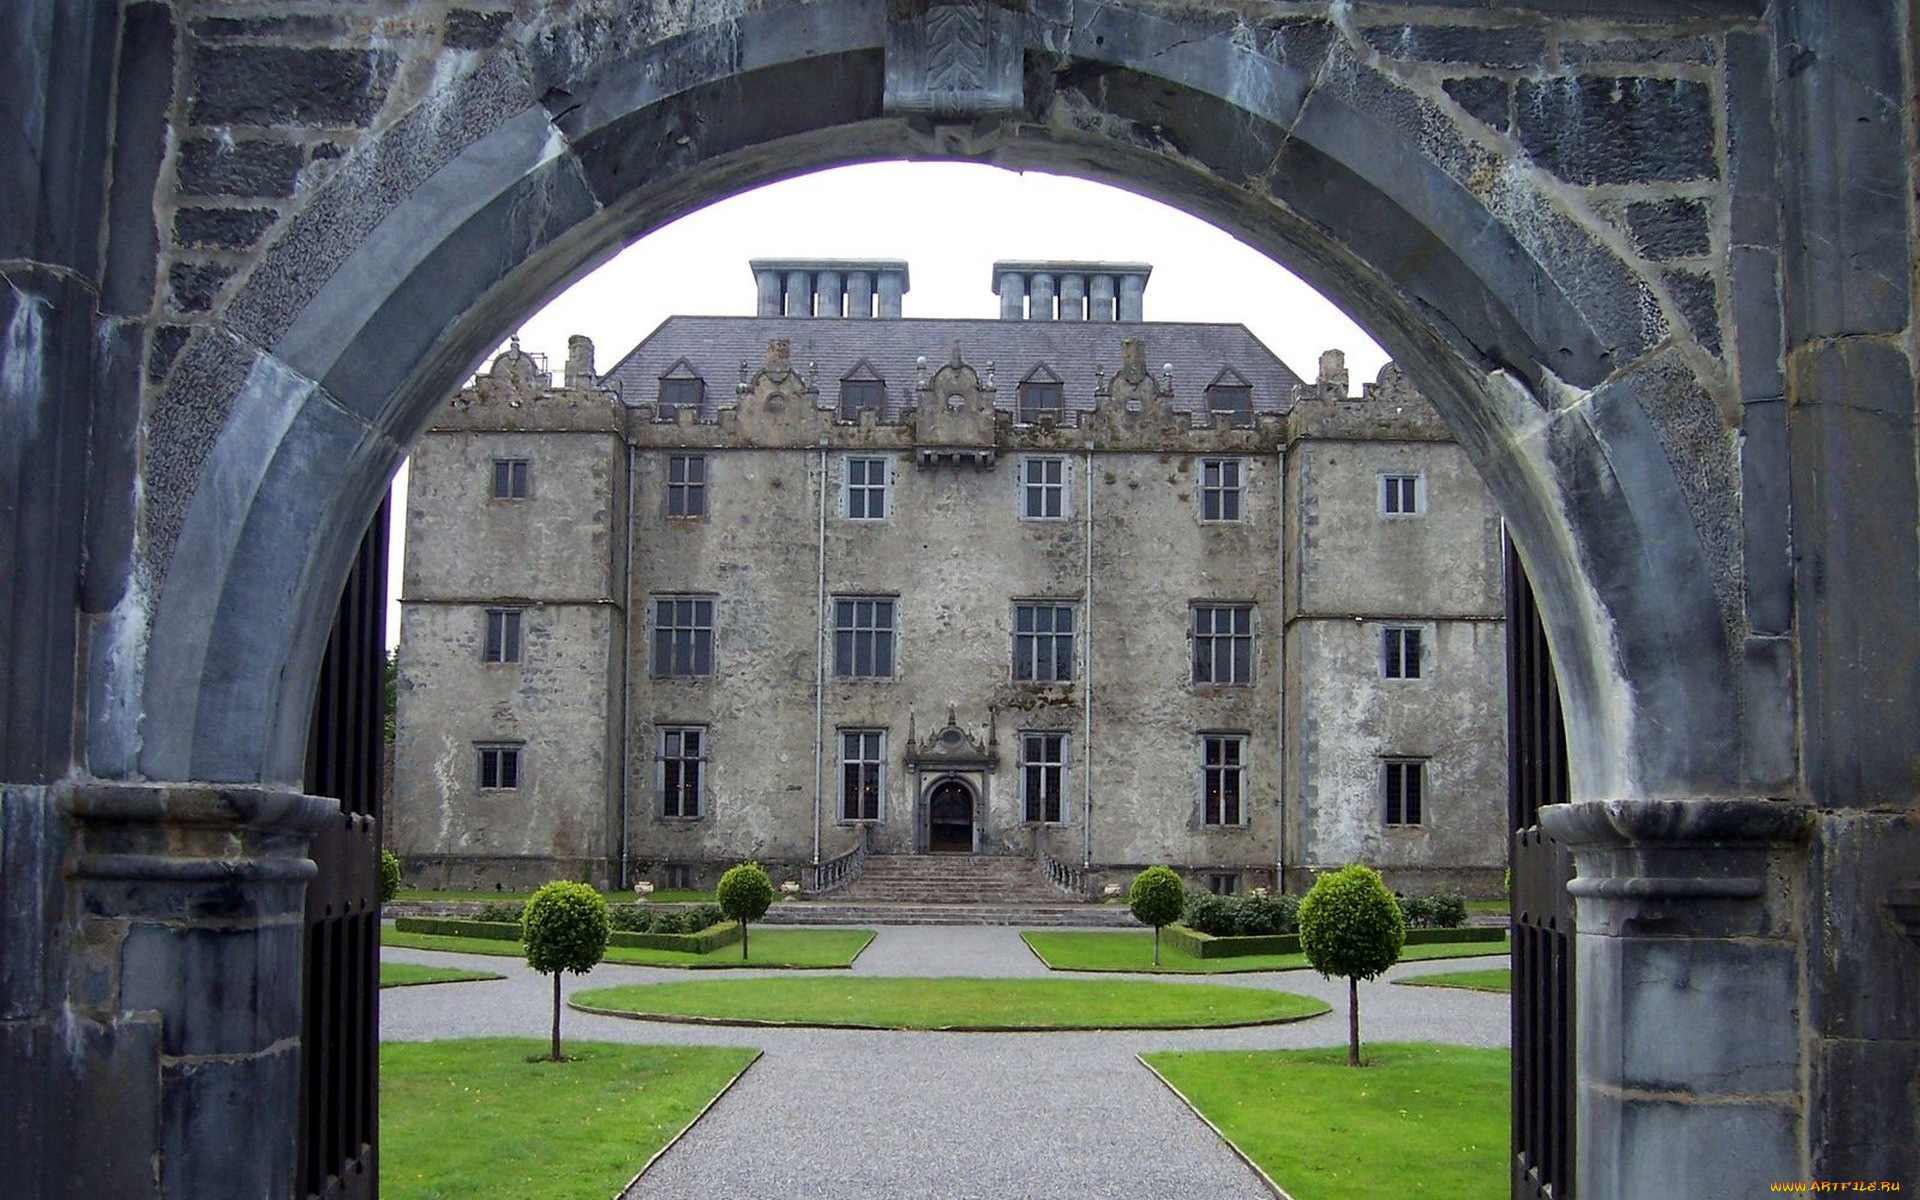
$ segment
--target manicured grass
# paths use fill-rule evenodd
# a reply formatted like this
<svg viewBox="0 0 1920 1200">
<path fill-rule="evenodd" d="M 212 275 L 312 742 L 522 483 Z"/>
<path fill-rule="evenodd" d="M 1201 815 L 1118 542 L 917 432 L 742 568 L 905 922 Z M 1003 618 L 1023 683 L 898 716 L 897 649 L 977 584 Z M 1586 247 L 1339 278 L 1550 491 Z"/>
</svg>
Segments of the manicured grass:
<svg viewBox="0 0 1920 1200">
<path fill-rule="evenodd" d="M 664 1047 L 564 1041 L 571 1062 L 545 1062 L 547 1042 L 523 1038 L 383 1044 L 380 1049 L 380 1191 L 385 1200 L 564 1200 L 615 1195 L 759 1055 L 755 1049 L 728 1047 Z"/>
<path fill-rule="evenodd" d="M 1511 993 L 1511 968 L 1488 969 L 1428 974 L 1396 980 L 1396 983 L 1412 986 L 1447 987 L 1489 992 Z"/>
<path fill-rule="evenodd" d="M 750 956 L 743 962 L 738 942 L 707 954 L 624 947 L 609 947 L 604 960 L 611 963 L 701 969 L 756 968 L 824 969 L 849 967 L 874 936 L 872 930 L 750 928 L 748 941 Z M 520 942 L 398 932 L 389 923 L 382 928 L 382 945 L 524 958 Z"/>
<path fill-rule="evenodd" d="M 1166 1052 L 1141 1057 L 1294 1200 L 1370 1200 L 1382 1196 L 1414 1196 L 1435 1200 L 1504 1200 L 1509 1191 L 1509 1058 L 1507 1050 L 1400 1043 L 1363 1045 L 1367 1067 L 1348 1068 L 1345 1048 L 1248 1052 Z"/>
<path fill-rule="evenodd" d="M 1495 913 L 1505 915 L 1511 911 L 1511 901 L 1506 897 L 1486 899 L 1467 899 L 1466 904 L 1467 911 L 1471 914 Z"/>
<path fill-rule="evenodd" d="M 396 901 L 469 901 L 510 903 L 527 901 L 532 896 L 532 891 L 499 891 L 472 889 L 421 889 L 403 888 L 396 894 Z M 714 903 L 715 895 L 712 890 L 662 889 L 651 894 L 647 900 L 654 903 Z M 637 898 L 631 890 L 601 890 L 610 903 L 634 903 Z"/>
<path fill-rule="evenodd" d="M 497 980 L 505 976 L 489 972 L 406 963 L 381 962 L 379 987 L 385 988 L 468 981 Z"/>
<path fill-rule="evenodd" d="M 1126 931 L 1026 931 L 1021 936 L 1038 957 L 1051 969 L 1064 971 L 1187 974 L 1210 974 L 1301 969 L 1308 967 L 1304 953 L 1201 959 L 1172 951 L 1163 940 L 1160 967 L 1152 966 L 1152 931 L 1130 930 Z M 1468 957 L 1506 956 L 1511 942 L 1504 940 L 1498 942 L 1425 944 L 1405 947 L 1401 962 Z"/>
<path fill-rule="evenodd" d="M 1089 981 L 1040 979 L 855 977 L 832 979 L 740 979 L 624 986 L 574 993 L 573 1007 L 655 1019 L 815 1025 L 857 1028 L 931 1030 L 989 1029 L 1010 1030 L 1109 1028 L 1192 1028 L 1291 1021 L 1328 1012 L 1328 1006 L 1313 998 L 1259 989 L 1133 981 Z"/>
</svg>

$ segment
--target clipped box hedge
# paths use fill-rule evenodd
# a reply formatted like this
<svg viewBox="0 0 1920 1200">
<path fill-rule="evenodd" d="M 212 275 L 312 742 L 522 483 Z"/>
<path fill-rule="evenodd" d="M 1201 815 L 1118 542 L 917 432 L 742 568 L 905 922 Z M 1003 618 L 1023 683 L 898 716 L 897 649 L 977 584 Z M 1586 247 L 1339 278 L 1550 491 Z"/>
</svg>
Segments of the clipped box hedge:
<svg viewBox="0 0 1920 1200">
<path fill-rule="evenodd" d="M 1289 954 L 1301 952 L 1298 934 L 1251 936 L 1216 936 L 1198 932 L 1180 924 L 1165 926 L 1162 932 L 1163 941 L 1178 951 L 1202 959 L 1224 958 L 1254 955 Z M 1508 935 L 1504 927 L 1462 927 L 1449 929 L 1439 928 L 1409 929 L 1406 936 L 1406 945 L 1485 942 L 1499 942 Z"/>
<path fill-rule="evenodd" d="M 615 931 L 610 935 L 609 944 L 617 947 L 658 949 L 703 954 L 741 939 L 741 928 L 737 922 L 724 921 L 692 934 L 649 934 Z M 457 918 L 401 917 L 394 921 L 396 930 L 403 932 L 515 942 L 521 941 L 521 927 L 518 923 L 490 922 Z"/>
</svg>

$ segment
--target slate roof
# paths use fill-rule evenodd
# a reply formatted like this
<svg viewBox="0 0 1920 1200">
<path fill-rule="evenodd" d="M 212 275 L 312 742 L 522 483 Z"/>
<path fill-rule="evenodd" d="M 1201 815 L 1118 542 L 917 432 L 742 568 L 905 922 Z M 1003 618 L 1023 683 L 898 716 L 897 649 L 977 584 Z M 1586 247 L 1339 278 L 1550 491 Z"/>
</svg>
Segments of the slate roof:
<svg viewBox="0 0 1920 1200">
<path fill-rule="evenodd" d="M 724 316 L 676 316 L 668 319 L 600 378 L 629 404 L 648 404 L 659 398 L 659 379 L 684 358 L 707 383 L 701 420 L 713 420 L 718 408 L 734 403 L 744 361 L 750 375 L 764 364 L 767 340 L 783 336 L 791 341 L 793 363 L 804 372 L 817 361 L 820 403 L 837 404 L 840 382 L 864 360 L 886 381 L 888 421 L 914 400 L 917 358 L 925 356 L 930 372 L 947 362 L 956 343 L 966 361 L 984 374 L 988 361 L 993 361 L 1000 408 L 1014 409 L 1020 381 L 1043 363 L 1064 382 L 1064 403 L 1069 410 L 1093 409 L 1097 363 L 1111 380 L 1121 365 L 1121 337 L 1143 337 L 1146 363 L 1157 377 L 1167 363 L 1173 364 L 1174 407 L 1194 412 L 1205 409 L 1205 387 L 1229 367 L 1250 383 L 1255 412 L 1283 412 L 1291 408 L 1302 380 L 1242 325 L 1174 322 L 1037 322 L 988 319 L 865 319 Z"/>
</svg>

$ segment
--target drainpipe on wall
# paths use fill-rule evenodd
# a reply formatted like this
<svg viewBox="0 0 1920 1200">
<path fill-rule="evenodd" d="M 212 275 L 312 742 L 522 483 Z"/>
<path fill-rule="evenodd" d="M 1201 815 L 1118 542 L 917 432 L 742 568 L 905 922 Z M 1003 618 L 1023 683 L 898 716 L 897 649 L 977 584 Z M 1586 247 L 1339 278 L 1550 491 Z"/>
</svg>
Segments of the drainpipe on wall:
<svg viewBox="0 0 1920 1200">
<path fill-rule="evenodd" d="M 1093 453 L 1090 443 L 1083 452 L 1084 546 L 1082 660 L 1083 736 L 1083 872 L 1091 868 L 1091 777 L 1093 756 L 1091 667 L 1093 586 L 1093 540 L 1094 536 L 1092 471 Z"/>
<path fill-rule="evenodd" d="M 632 606 L 634 585 L 633 548 L 637 449 L 630 440 L 627 444 L 628 491 L 623 548 L 623 591 L 621 644 L 619 717 L 620 723 L 619 807 L 619 843 L 618 860 L 619 886 L 623 891 L 631 885 L 629 852 L 631 735 L 630 711 Z"/>
<path fill-rule="evenodd" d="M 1280 894 L 1285 892 L 1285 821 L 1288 815 L 1285 772 L 1287 740 L 1286 708 L 1286 617 L 1285 582 L 1287 565 L 1286 512 L 1284 504 L 1286 481 L 1284 444 L 1276 456 L 1275 501 L 1276 538 L 1275 578 L 1276 584 L 1276 603 L 1274 607 L 1276 682 L 1276 815 L 1274 892 Z"/>
<path fill-rule="evenodd" d="M 823 438 L 817 452 L 819 497 L 818 501 L 816 573 L 816 643 L 815 724 L 813 749 L 814 765 L 814 801 L 812 863 L 816 866 L 821 862 L 821 838 L 823 806 L 824 676 L 826 593 L 825 562 L 826 557 L 825 540 L 828 475 L 827 446 Z"/>
</svg>

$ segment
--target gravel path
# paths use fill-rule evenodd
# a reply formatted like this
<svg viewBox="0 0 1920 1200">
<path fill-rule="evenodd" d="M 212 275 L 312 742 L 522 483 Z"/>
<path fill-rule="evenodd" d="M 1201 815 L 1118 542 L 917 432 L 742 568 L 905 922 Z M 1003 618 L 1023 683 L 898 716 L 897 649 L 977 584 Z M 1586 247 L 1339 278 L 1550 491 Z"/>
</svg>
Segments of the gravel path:
<svg viewBox="0 0 1920 1200">
<path fill-rule="evenodd" d="M 1153 977 L 1179 982 L 1271 988 L 1322 997 L 1336 1012 L 1290 1025 L 1235 1030 L 1064 1034 L 947 1034 L 729 1028 L 640 1022 L 568 1011 L 563 1020 L 564 1037 L 625 1042 L 752 1045 L 766 1052 L 731 1091 L 626 1194 L 633 1200 L 675 1200 L 725 1196 L 749 1200 L 894 1200 L 983 1198 L 1149 1200 L 1261 1198 L 1271 1195 L 1252 1172 L 1133 1056 L 1159 1049 L 1253 1049 L 1344 1044 L 1345 983 L 1298 971 L 1230 976 Z M 544 1036 L 550 1016 L 551 983 L 512 959 L 387 948 L 387 960 L 471 965 L 508 974 L 503 981 L 388 990 L 381 1000 L 382 1037 L 388 1041 L 479 1036 Z M 852 968 L 855 974 L 1012 977 L 1048 974 L 1012 929 L 993 927 L 885 927 Z M 1508 1041 L 1507 997 L 1452 989 L 1411 989 L 1378 982 L 1361 986 L 1362 1033 L 1366 1038 L 1500 1046 Z M 687 978 L 686 971 L 603 964 L 585 977 L 566 976 L 562 990 Z M 1387 978 L 1497 964 L 1499 960 L 1475 959 L 1406 964 Z"/>
</svg>

